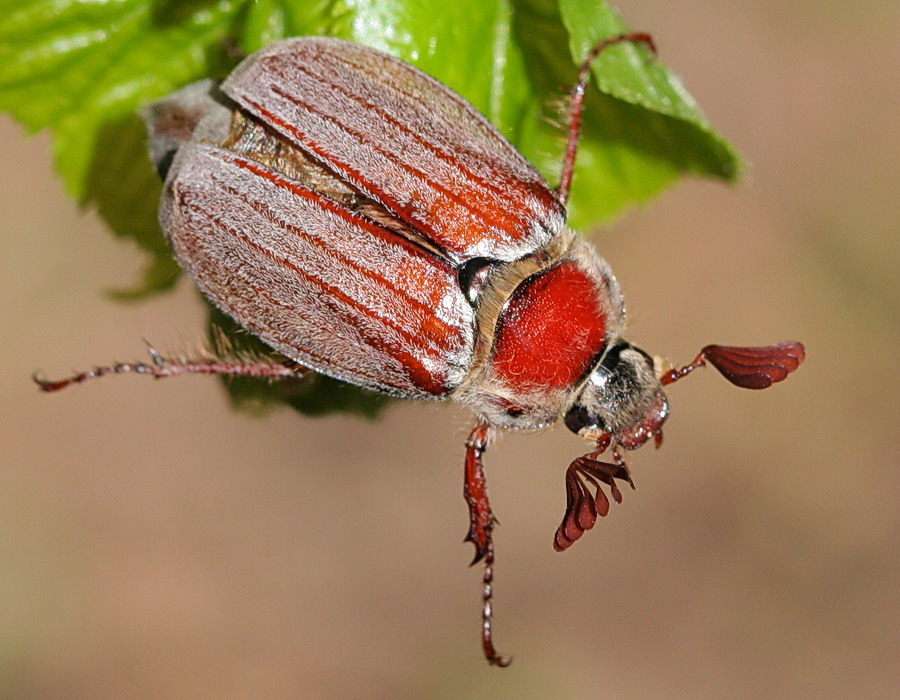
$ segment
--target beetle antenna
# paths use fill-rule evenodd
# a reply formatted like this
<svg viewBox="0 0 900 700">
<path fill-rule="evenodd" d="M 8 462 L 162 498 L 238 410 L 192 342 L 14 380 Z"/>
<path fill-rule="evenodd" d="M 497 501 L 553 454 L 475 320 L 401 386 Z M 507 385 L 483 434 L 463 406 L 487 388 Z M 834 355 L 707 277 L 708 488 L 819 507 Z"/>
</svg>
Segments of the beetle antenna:
<svg viewBox="0 0 900 700">
<path fill-rule="evenodd" d="M 681 368 L 668 371 L 659 378 L 663 385 L 671 384 L 683 378 L 696 369 L 710 363 L 731 383 L 742 388 L 755 389 L 763 389 L 783 380 L 805 360 L 805 348 L 801 342 L 787 342 L 774 345 L 755 347 L 745 347 L 714 345 L 705 346 L 691 363 Z"/>
<path fill-rule="evenodd" d="M 244 376 L 274 379 L 295 378 L 302 376 L 309 371 L 307 368 L 272 357 L 260 356 L 218 356 L 204 350 L 200 352 L 200 357 L 191 358 L 186 356 L 164 357 L 151 343 L 146 343 L 150 362 L 115 363 L 104 366 L 97 366 L 87 371 L 76 373 L 66 378 L 58 380 L 49 380 L 42 377 L 37 372 L 31 377 L 43 392 L 53 392 L 96 378 L 112 374 L 124 374 L 128 373 L 148 375 L 158 378 L 170 377 L 185 374 L 210 374 L 224 376 Z"/>
<path fill-rule="evenodd" d="M 614 479 L 625 481 L 634 489 L 635 487 L 627 467 L 617 448 L 613 448 L 613 463 L 601 461 L 599 457 L 610 444 L 611 437 L 608 433 L 601 436 L 596 450 L 573 461 L 566 471 L 566 482 L 567 504 L 563 519 L 554 536 L 553 546 L 556 551 L 561 552 L 567 549 L 595 524 L 598 517 L 604 517 L 608 514 L 610 505 L 609 500 L 598 482 L 602 482 L 608 486 L 615 502 L 621 503 L 622 495 Z M 593 495 L 585 482 L 595 489 Z"/>
<path fill-rule="evenodd" d="M 583 107 L 591 66 L 599 54 L 607 48 L 616 44 L 624 42 L 636 42 L 645 44 L 656 55 L 656 48 L 651 35 L 643 32 L 632 32 L 623 34 L 605 39 L 593 47 L 579 68 L 577 84 L 571 92 L 567 144 L 560 181 L 556 191 L 562 204 L 567 203 L 574 170 L 575 161 L 580 137 Z"/>
</svg>

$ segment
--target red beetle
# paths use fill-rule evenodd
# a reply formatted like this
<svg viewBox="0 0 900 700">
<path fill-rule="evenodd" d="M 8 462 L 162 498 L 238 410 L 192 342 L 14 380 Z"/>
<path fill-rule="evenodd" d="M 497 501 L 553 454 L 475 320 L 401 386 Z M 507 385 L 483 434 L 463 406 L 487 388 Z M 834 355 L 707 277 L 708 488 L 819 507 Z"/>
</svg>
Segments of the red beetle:
<svg viewBox="0 0 900 700">
<path fill-rule="evenodd" d="M 625 313 L 618 281 L 594 248 L 566 227 L 566 205 L 578 141 L 583 98 L 591 62 L 604 47 L 626 40 L 653 44 L 648 34 L 628 34 L 599 43 L 583 63 L 572 98 L 567 150 L 560 184 L 555 190 L 474 107 L 442 84 L 400 60 L 342 40 L 307 37 L 280 41 L 245 59 L 221 85 L 208 81 L 191 85 L 146 110 L 153 160 L 166 179 L 159 218 L 177 259 L 210 301 L 277 352 L 272 358 L 164 358 L 151 349 L 152 362 L 104 366 L 58 382 L 37 380 L 48 392 L 109 372 L 138 372 L 160 377 L 190 372 L 267 377 L 295 377 L 311 370 L 399 398 L 456 399 L 470 407 L 478 420 L 466 443 L 465 488 L 475 560 L 484 560 L 483 649 L 492 665 L 509 663 L 494 650 L 491 634 L 492 534 L 494 520 L 488 500 L 481 458 L 495 428 L 535 430 L 562 420 L 574 432 L 596 444 L 590 453 L 573 461 L 566 473 L 567 509 L 553 541 L 557 551 L 566 549 L 609 510 L 600 481 L 621 501 L 615 479 L 633 483 L 619 449 L 635 449 L 652 438 L 659 446 L 668 406 L 663 387 L 709 361 L 737 386 L 759 389 L 786 378 L 805 358 L 800 342 L 756 348 L 708 346 L 685 368 L 672 370 L 622 338 Z M 609 447 L 612 461 L 600 460 Z"/>
</svg>

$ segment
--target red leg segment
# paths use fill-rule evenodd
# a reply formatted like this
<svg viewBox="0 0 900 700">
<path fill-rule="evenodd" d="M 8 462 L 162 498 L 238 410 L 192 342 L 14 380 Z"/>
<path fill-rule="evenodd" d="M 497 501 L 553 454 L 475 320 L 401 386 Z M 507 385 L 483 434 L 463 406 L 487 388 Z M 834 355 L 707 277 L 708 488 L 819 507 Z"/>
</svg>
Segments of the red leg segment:
<svg viewBox="0 0 900 700">
<path fill-rule="evenodd" d="M 465 541 L 471 541 L 475 547 L 475 555 L 471 565 L 483 560 L 482 629 L 481 634 L 484 656 L 490 664 L 504 667 L 509 665 L 512 659 L 499 655 L 493 645 L 492 626 L 493 573 L 494 557 L 492 531 L 496 521 L 491 510 L 481 456 L 492 438 L 492 429 L 487 422 L 479 422 L 472 430 L 466 444 L 464 495 L 469 509 L 470 526 Z"/>
<path fill-rule="evenodd" d="M 43 391 L 52 392 L 95 378 L 111 374 L 135 373 L 161 378 L 187 374 L 209 374 L 231 376 L 245 376 L 275 379 L 294 378 L 302 376 L 310 370 L 295 364 L 283 364 L 272 358 L 259 357 L 241 358 L 219 357 L 205 354 L 199 358 L 191 358 L 183 357 L 169 358 L 163 356 L 152 346 L 148 344 L 147 348 L 152 362 L 116 363 L 111 365 L 97 367 L 64 379 L 53 381 L 44 379 L 35 374 L 33 379 Z"/>
<path fill-rule="evenodd" d="M 580 136 L 583 105 L 592 63 L 602 51 L 613 45 L 624 42 L 638 42 L 646 44 L 655 54 L 656 50 L 652 37 L 648 34 L 636 32 L 619 35 L 603 40 L 592 49 L 581 65 L 578 75 L 578 83 L 571 93 L 567 144 L 560 182 L 557 188 L 557 193 L 561 201 L 565 204 L 568 199 Z"/>
</svg>

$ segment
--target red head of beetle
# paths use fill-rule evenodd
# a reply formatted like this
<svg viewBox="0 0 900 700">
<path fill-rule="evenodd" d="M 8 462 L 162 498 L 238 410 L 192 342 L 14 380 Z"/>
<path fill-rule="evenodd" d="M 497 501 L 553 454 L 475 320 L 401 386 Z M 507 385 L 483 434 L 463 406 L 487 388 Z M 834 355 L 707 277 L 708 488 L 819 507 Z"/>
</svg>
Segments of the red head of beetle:
<svg viewBox="0 0 900 700">
<path fill-rule="evenodd" d="M 492 642 L 493 516 L 488 499 L 481 457 L 496 428 L 535 430 L 563 420 L 569 429 L 594 443 L 592 451 L 572 462 L 566 473 L 567 508 L 553 542 L 557 551 L 568 548 L 610 508 L 601 482 L 621 501 L 617 480 L 632 483 L 622 454 L 653 439 L 658 447 L 669 408 L 663 388 L 708 362 L 738 387 L 761 389 L 785 378 L 805 357 L 800 342 L 752 348 L 710 345 L 682 369 L 671 369 L 622 338 L 626 312 L 617 280 L 595 249 L 565 226 L 565 209 L 577 149 L 584 93 L 593 59 L 606 47 L 626 40 L 653 46 L 648 34 L 628 34 L 601 42 L 584 61 L 572 96 L 567 147 L 560 184 L 554 189 L 474 108 L 442 84 L 395 58 L 341 40 L 307 37 L 281 41 L 245 59 L 221 85 L 208 80 L 187 87 L 145 110 L 152 159 L 165 180 L 159 220 L 177 259 L 210 301 L 274 350 L 270 358 L 213 356 L 166 358 L 150 347 L 151 362 L 123 363 L 97 368 L 61 381 L 36 380 L 48 392 L 110 372 L 136 372 L 162 377 L 192 372 L 282 378 L 320 372 L 366 388 L 405 398 L 456 399 L 470 407 L 478 419 L 467 441 L 464 493 L 469 507 L 469 538 L 484 566 L 482 645 L 489 663 L 506 666 Z"/>
</svg>

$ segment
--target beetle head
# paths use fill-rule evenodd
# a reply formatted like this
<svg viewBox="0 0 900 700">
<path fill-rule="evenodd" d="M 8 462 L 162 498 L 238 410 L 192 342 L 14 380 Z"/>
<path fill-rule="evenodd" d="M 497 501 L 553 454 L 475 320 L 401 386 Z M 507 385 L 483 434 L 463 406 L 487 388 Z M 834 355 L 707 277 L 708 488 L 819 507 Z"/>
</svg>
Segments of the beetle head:
<svg viewBox="0 0 900 700">
<path fill-rule="evenodd" d="M 661 427 L 668 415 L 668 403 L 660 381 L 656 375 L 653 358 L 643 351 L 620 339 L 610 344 L 593 370 L 565 417 L 566 426 L 580 436 L 600 441 L 607 435 L 627 450 L 639 447 L 652 437 L 659 435 Z"/>
</svg>

